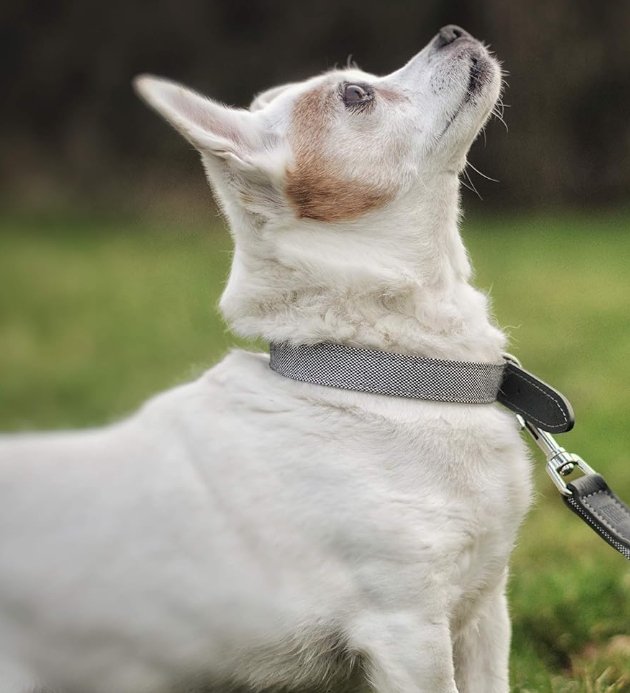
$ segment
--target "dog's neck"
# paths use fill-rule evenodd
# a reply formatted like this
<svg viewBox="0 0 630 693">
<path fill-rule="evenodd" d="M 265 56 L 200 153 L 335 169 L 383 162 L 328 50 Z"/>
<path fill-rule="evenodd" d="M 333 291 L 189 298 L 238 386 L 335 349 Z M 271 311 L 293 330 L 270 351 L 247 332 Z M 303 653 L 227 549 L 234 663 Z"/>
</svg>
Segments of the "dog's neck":
<svg viewBox="0 0 630 693">
<path fill-rule="evenodd" d="M 221 303 L 222 312 L 235 331 L 244 336 L 297 343 L 332 342 L 455 360 L 499 361 L 506 337 L 491 323 L 486 296 L 470 286 L 470 264 L 458 230 L 459 184 L 456 174 L 449 172 L 430 179 L 383 209 L 352 222 L 333 222 L 273 220 L 257 228 L 250 216 L 230 213 L 236 246 L 231 275 Z"/>
</svg>

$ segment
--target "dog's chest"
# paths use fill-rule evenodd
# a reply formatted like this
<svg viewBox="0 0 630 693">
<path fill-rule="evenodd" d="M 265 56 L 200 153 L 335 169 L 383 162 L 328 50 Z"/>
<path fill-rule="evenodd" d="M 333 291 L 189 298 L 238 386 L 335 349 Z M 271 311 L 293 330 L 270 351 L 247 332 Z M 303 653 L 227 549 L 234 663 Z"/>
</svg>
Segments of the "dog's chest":
<svg viewBox="0 0 630 693">
<path fill-rule="evenodd" d="M 505 565 L 518 527 L 528 507 L 531 486 L 527 454 L 511 417 L 493 409 L 475 411 L 475 407 L 428 405 L 421 408 L 427 414 L 410 421 L 369 422 L 364 439 L 364 453 L 374 455 L 365 476 L 375 475 L 374 504 L 382 508 L 363 519 L 373 520 L 372 537 L 387 537 L 380 548 L 384 551 L 398 549 L 397 560 L 407 563 L 416 560 L 420 573 L 429 564 L 434 577 L 436 566 L 443 565 L 444 577 L 456 593 L 479 589 L 485 582 L 494 580 L 492 572 Z"/>
<path fill-rule="evenodd" d="M 513 416 L 493 405 L 459 405 L 414 401 L 342 391 L 297 383 L 268 372 L 265 363 L 249 363 L 248 391 L 236 407 L 249 409 L 252 414 L 240 417 L 240 431 L 251 428 L 245 439 L 255 442 L 250 453 L 244 449 L 241 458 L 255 455 L 266 460 L 264 469 L 258 465 L 254 473 L 277 492 L 274 508 L 268 508 L 273 526 L 289 514 L 299 520 L 300 535 L 314 546 L 324 548 L 342 562 L 347 553 L 354 564 L 383 561 L 414 566 L 421 572 L 425 564 L 432 573 L 441 560 L 454 583 L 476 580 L 476 564 L 505 564 L 518 527 L 529 503 L 530 489 L 529 460 Z M 285 511 L 275 522 L 278 505 Z"/>
</svg>

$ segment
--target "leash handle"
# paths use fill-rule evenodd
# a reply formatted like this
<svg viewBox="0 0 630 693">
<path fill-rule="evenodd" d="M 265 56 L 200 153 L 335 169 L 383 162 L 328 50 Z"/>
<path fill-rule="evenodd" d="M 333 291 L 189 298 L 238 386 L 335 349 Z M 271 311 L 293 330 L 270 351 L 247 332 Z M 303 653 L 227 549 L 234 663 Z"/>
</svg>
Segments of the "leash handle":
<svg viewBox="0 0 630 693">
<path fill-rule="evenodd" d="M 630 561 L 630 508 L 621 501 L 611 490 L 604 479 L 599 474 L 588 474 L 567 485 L 572 495 L 564 496 L 563 500 L 568 507 L 583 520 L 609 544 Z"/>
<path fill-rule="evenodd" d="M 545 455 L 547 461 L 546 470 L 561 494 L 566 505 L 601 537 L 627 559 L 630 560 L 630 508 L 614 494 L 604 479 L 578 455 L 567 451 L 559 445 L 549 433 L 542 431 L 519 415 L 517 419 Z M 567 484 L 564 479 L 578 468 L 584 474 Z"/>
</svg>

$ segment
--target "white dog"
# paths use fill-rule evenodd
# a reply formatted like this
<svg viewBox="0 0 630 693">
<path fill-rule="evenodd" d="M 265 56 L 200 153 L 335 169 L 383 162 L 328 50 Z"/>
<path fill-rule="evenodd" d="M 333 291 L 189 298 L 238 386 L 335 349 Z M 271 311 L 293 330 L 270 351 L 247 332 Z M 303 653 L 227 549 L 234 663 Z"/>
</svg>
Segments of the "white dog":
<svg viewBox="0 0 630 693">
<path fill-rule="evenodd" d="M 20 681 L 33 681 L 51 689 L 84 693 L 154 693 L 208 682 L 266 687 L 324 685 L 357 670 L 377 693 L 505 693 L 508 689 L 509 622 L 504 592 L 508 559 L 529 500 L 529 462 L 513 415 L 493 405 L 447 404 L 354 392 L 296 382 L 270 370 L 267 355 L 235 351 L 197 381 L 160 395 L 123 423 L 84 432 L 4 436 L 0 448 L 0 693 L 21 692 Z M 470 286 L 471 269 L 458 232 L 458 181 L 469 147 L 490 114 L 500 92 L 500 69 L 483 45 L 458 27 L 448 26 L 403 68 L 383 78 L 349 68 L 264 92 L 247 111 L 228 108 L 173 83 L 144 75 L 135 82 L 138 92 L 201 152 L 203 163 L 235 237 L 234 261 L 220 308 L 238 334 L 295 344 L 329 342 L 461 361 L 500 362 L 505 339 L 490 317 L 486 297 Z"/>
</svg>

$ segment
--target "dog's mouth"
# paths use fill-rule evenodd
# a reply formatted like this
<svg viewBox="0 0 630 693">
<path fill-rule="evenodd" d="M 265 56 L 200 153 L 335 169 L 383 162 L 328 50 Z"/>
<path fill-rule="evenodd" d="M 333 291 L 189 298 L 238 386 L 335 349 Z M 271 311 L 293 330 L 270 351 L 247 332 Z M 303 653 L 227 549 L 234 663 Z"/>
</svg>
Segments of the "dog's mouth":
<svg viewBox="0 0 630 693">
<path fill-rule="evenodd" d="M 448 53 L 450 60 L 467 60 L 469 65 L 468 81 L 464 102 L 470 101 L 473 97 L 481 91 L 491 76 L 492 67 L 484 45 L 463 29 L 455 25 L 447 25 L 441 29 L 433 41 L 433 53 Z"/>
<path fill-rule="evenodd" d="M 486 61 L 475 56 L 472 56 L 466 95 L 464 101 L 468 101 L 477 93 L 481 90 L 487 81 L 488 71 L 488 67 Z"/>
</svg>

